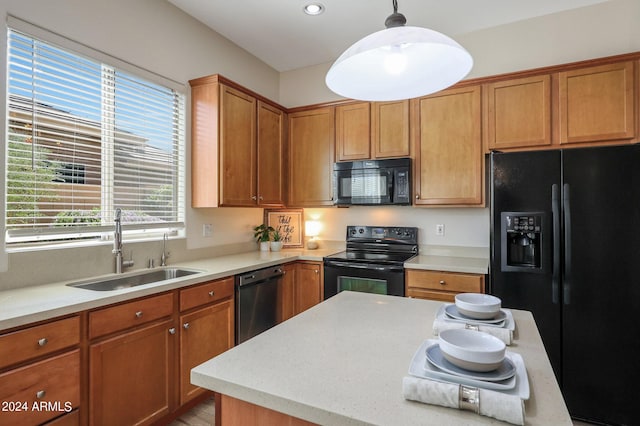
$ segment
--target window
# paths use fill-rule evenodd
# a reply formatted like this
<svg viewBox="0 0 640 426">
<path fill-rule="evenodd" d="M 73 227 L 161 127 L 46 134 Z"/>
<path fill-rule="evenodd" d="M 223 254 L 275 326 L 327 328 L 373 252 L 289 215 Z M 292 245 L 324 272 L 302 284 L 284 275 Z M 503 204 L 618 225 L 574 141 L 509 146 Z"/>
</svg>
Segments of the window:
<svg viewBox="0 0 640 426">
<path fill-rule="evenodd" d="M 108 237 L 113 228 L 114 210 L 121 207 L 123 227 L 127 233 L 163 232 L 182 228 L 184 219 L 184 95 L 176 84 L 97 52 L 93 55 L 85 46 L 78 45 L 82 54 L 73 49 L 74 43 L 52 34 L 63 46 L 28 35 L 12 27 L 8 35 L 8 56 L 6 162 L 6 226 L 8 243 L 15 243 Z"/>
</svg>

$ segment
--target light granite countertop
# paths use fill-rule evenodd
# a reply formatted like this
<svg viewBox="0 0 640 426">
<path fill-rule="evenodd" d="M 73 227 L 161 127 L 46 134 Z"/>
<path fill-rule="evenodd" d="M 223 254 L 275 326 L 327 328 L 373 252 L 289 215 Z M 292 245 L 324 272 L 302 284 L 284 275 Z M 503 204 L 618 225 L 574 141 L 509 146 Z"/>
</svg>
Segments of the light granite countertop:
<svg viewBox="0 0 640 426">
<path fill-rule="evenodd" d="M 405 400 L 402 395 L 402 379 L 407 373 L 414 353 L 426 339 L 432 338 L 432 323 L 441 302 L 352 292 L 343 292 L 279 325 L 192 369 L 191 376 L 192 383 L 226 395 L 316 423 L 329 425 L 433 425 L 506 424 L 497 420 L 464 411 Z M 530 387 L 530 397 L 525 403 L 526 425 L 572 425 L 571 420 L 531 312 L 512 310 L 517 329 L 517 339 L 507 350 L 521 354 L 526 365 Z"/>
<path fill-rule="evenodd" d="M 169 267 L 196 269 L 203 272 L 189 276 L 151 284 L 142 285 L 126 289 L 109 291 L 94 291 L 69 287 L 69 281 L 0 291 L 0 331 L 28 324 L 132 299 L 246 272 L 253 270 L 297 260 L 322 261 L 324 257 L 344 249 L 339 246 L 314 250 L 296 249 L 288 249 L 277 252 L 265 252 L 257 251 L 170 264 Z M 488 270 L 487 248 L 474 248 L 438 246 L 421 247 L 422 253 L 404 264 L 406 268 L 487 274 Z M 111 277 L 115 274 L 108 274 L 101 277 Z M 141 270 L 129 272 L 135 273 Z"/>
<path fill-rule="evenodd" d="M 489 268 L 489 247 L 484 247 L 434 246 L 424 246 L 420 248 L 420 254 L 408 261 L 404 263 L 405 268 L 410 269 L 435 270 L 440 271 L 481 274 L 488 274 Z"/>
<path fill-rule="evenodd" d="M 174 279 L 158 283 L 146 284 L 126 289 L 107 291 L 95 291 L 70 287 L 68 281 L 8 290 L 0 292 L 0 331 L 28 324 L 132 299 L 175 289 L 203 282 L 297 260 L 305 260 L 322 261 L 323 257 L 336 251 L 334 250 L 316 250 L 289 249 L 276 252 L 268 252 L 254 251 L 245 253 L 177 263 L 168 265 L 170 267 L 196 269 L 203 272 L 188 276 Z M 133 271 L 121 275 L 134 274 L 140 271 Z M 112 277 L 116 274 L 108 274 L 101 277 Z"/>
</svg>

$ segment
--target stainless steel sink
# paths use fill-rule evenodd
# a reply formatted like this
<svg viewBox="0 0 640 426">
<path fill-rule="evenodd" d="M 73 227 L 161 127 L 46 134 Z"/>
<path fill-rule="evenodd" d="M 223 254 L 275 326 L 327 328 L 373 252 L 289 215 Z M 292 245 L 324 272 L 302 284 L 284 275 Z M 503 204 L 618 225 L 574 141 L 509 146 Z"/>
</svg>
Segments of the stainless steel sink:
<svg viewBox="0 0 640 426">
<path fill-rule="evenodd" d="M 129 288 L 145 284 L 160 282 L 191 275 L 203 272 L 204 271 L 178 268 L 164 268 L 156 270 L 147 271 L 119 276 L 89 280 L 85 280 L 68 284 L 66 285 L 73 287 L 97 291 L 110 291 Z"/>
</svg>

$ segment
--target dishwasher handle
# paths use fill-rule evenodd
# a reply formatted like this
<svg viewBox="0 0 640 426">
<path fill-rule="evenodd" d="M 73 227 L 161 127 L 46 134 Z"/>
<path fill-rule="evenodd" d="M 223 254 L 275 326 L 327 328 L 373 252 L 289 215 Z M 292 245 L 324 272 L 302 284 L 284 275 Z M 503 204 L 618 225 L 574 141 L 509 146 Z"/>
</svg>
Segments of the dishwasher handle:
<svg viewBox="0 0 640 426">
<path fill-rule="evenodd" d="M 274 279 L 281 277 L 284 273 L 281 267 L 277 266 L 278 267 L 272 267 L 250 272 L 242 275 L 237 276 L 237 282 L 239 287 L 256 284 L 269 280 Z"/>
</svg>

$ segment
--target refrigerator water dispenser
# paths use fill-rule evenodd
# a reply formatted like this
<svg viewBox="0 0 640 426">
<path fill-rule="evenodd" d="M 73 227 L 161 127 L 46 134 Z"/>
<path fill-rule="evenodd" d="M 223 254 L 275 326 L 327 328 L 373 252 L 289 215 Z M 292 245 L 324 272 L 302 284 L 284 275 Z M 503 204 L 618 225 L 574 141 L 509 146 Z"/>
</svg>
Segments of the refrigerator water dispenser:
<svg viewBox="0 0 640 426">
<path fill-rule="evenodd" d="M 502 271 L 535 272 L 543 272 L 541 263 L 542 253 L 542 228 L 544 213 L 536 212 L 501 212 L 501 233 L 502 243 L 505 248 L 502 252 L 501 267 Z"/>
</svg>

